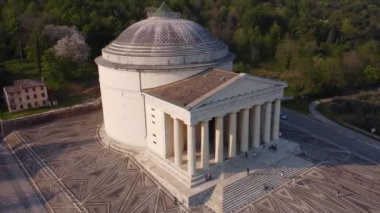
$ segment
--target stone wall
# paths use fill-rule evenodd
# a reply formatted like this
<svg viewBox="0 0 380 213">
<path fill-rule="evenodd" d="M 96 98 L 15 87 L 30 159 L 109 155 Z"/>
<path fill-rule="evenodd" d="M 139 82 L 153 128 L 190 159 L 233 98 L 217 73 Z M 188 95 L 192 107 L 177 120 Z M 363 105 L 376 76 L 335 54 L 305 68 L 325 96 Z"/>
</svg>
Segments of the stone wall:
<svg viewBox="0 0 380 213">
<path fill-rule="evenodd" d="M 100 98 L 90 102 L 86 103 L 64 108 L 54 110 L 34 115 L 26 116 L 22 117 L 3 121 L 3 131 L 4 137 L 13 131 L 18 130 L 29 127 L 35 125 L 50 122 L 59 119 L 67 118 L 75 116 L 79 114 L 87 113 L 92 111 L 101 110 L 102 106 L 101 100 Z"/>
</svg>

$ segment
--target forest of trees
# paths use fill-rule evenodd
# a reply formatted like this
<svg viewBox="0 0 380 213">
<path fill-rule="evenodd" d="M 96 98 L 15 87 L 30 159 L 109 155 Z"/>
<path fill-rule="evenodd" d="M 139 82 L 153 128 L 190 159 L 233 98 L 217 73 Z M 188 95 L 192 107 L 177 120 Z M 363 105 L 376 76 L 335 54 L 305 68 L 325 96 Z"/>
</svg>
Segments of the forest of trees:
<svg viewBox="0 0 380 213">
<path fill-rule="evenodd" d="M 175 11 L 181 12 L 183 17 L 193 20 L 206 27 L 215 35 L 230 46 L 231 51 L 237 55 L 234 67 L 235 71 L 252 73 L 288 81 L 290 92 L 295 95 L 312 94 L 338 94 L 343 91 L 360 88 L 380 83 L 380 0 L 167 0 L 166 3 Z M 57 78 L 62 79 L 70 77 L 70 71 L 86 62 L 65 57 L 67 54 L 58 54 L 59 42 L 79 42 L 86 57 L 87 63 L 91 63 L 96 56 L 100 55 L 100 50 L 130 25 L 146 17 L 147 9 L 160 6 L 161 0 L 33 0 L 0 0 L 0 63 L 8 60 L 21 59 L 33 62 L 37 71 L 52 79 Z M 52 44 L 44 35 L 50 35 L 45 26 L 55 26 L 66 26 L 79 33 L 68 33 L 69 37 L 57 38 Z M 0 67 L 0 75 L 6 75 L 6 71 Z M 85 38 L 85 44 L 80 40 Z"/>
</svg>

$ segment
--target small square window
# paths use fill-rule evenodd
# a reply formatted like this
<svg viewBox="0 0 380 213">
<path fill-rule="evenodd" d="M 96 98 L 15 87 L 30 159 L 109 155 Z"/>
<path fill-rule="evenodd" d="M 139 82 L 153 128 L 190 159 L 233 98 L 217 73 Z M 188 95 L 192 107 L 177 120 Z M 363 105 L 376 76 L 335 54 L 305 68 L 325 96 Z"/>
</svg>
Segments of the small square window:
<svg viewBox="0 0 380 213">
<path fill-rule="evenodd" d="M 30 100 L 30 96 L 28 95 L 26 96 L 27 100 Z"/>
<path fill-rule="evenodd" d="M 33 96 L 36 100 L 37 96 L 35 93 Z"/>
<path fill-rule="evenodd" d="M 34 93 L 36 89 L 35 88 L 34 86 L 32 89 Z"/>
<path fill-rule="evenodd" d="M 45 97 L 45 93 L 41 93 L 41 96 L 44 97 Z"/>
</svg>

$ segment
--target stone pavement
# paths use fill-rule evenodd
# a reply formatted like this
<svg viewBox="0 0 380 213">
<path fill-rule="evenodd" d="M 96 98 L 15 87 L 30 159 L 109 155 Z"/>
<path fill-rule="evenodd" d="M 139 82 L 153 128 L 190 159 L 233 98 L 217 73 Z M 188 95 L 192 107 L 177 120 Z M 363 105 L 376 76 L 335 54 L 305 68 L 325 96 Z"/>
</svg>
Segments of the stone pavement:
<svg viewBox="0 0 380 213">
<path fill-rule="evenodd" d="M 96 134 L 97 128 L 102 122 L 101 112 L 95 112 L 71 118 L 60 120 L 13 133 L 7 137 L 6 145 L 12 148 L 15 157 L 19 159 L 45 199 L 45 205 L 55 212 L 187 212 L 212 212 L 204 205 L 198 206 L 190 210 L 181 207 L 174 204 L 172 196 L 136 162 L 130 157 L 107 148 L 97 141 Z M 281 130 L 284 138 L 300 143 L 302 150 L 302 154 L 297 156 L 314 163 L 323 163 L 323 166 L 310 170 L 303 174 L 295 176 L 295 187 L 290 179 L 272 191 L 259 196 L 256 200 L 248 204 L 237 212 L 308 212 L 373 212 L 380 212 L 379 202 L 380 198 L 380 168 L 378 164 L 370 163 L 354 155 L 339 147 L 325 142 L 318 138 L 314 139 L 309 133 L 283 123 Z M 295 163 L 292 158 L 279 162 L 279 166 Z M 0 182 L 6 187 L 11 188 L 12 181 Z M 13 209 L 3 209 L 2 212 L 14 212 Z M 249 185 L 244 177 L 240 183 Z M 3 196 L 0 201 L 8 201 Z M 30 206 L 42 207 L 38 204 Z M 341 192 L 337 197 L 337 190 Z M 254 175 L 249 177 L 255 179 Z"/>
<path fill-rule="evenodd" d="M 0 142 L 0 213 L 5 212 L 21 213 L 23 212 L 38 213 L 42 213 L 47 212 L 40 200 L 39 194 L 33 188 L 29 183 L 27 178 L 19 167 L 18 163 L 3 145 Z"/>
<path fill-rule="evenodd" d="M 19 132 L 13 133 L 6 138 L 8 143 L 12 148 L 42 193 L 51 209 L 55 212 L 151 212 L 182 212 L 186 210 L 174 204 L 172 197 L 163 189 L 138 165 L 127 156 L 116 153 L 106 148 L 96 140 L 96 128 L 102 121 L 101 112 L 96 112 L 73 118 L 60 120 L 44 125 L 38 126 Z"/>
<path fill-rule="evenodd" d="M 290 182 L 283 186 L 275 190 L 248 206 L 240 212 L 250 212 L 254 213 L 269 212 L 363 212 L 380 212 L 380 184 L 380 167 L 376 165 L 351 165 L 343 166 L 323 165 L 304 174 L 296 179 L 294 184 Z M 363 170 L 362 166 L 367 167 Z"/>
</svg>

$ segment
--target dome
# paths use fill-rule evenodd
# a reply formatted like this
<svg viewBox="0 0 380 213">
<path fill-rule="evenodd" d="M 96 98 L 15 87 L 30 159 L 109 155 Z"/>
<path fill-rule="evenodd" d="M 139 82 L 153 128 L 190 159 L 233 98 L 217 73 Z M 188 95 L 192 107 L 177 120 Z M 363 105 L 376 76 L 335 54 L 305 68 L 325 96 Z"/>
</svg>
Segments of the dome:
<svg viewBox="0 0 380 213">
<path fill-rule="evenodd" d="M 106 62 L 115 63 L 119 65 L 141 66 L 171 66 L 212 63 L 220 61 L 231 61 L 233 54 L 229 53 L 227 45 L 216 38 L 206 29 L 192 21 L 180 18 L 180 14 L 171 11 L 164 2 L 155 13 L 150 14 L 148 18 L 132 25 L 122 32 L 118 37 L 102 50 L 102 59 L 98 59 L 97 62 L 101 61 Z"/>
</svg>

